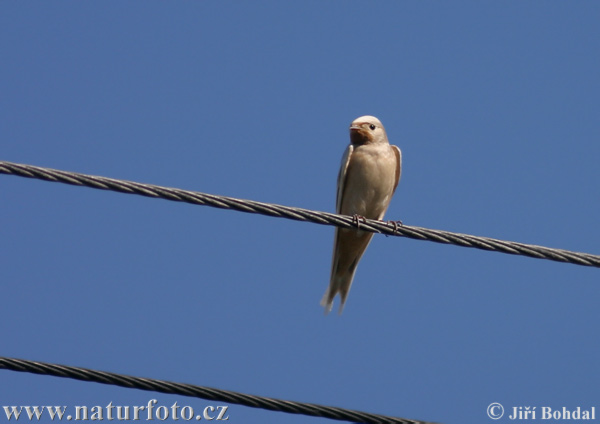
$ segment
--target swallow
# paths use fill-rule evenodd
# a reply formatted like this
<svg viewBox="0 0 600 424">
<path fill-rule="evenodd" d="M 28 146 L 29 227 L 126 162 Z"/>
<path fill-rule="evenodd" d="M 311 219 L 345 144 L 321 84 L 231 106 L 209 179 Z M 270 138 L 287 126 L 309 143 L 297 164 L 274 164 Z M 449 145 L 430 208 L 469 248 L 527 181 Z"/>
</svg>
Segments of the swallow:
<svg viewBox="0 0 600 424">
<path fill-rule="evenodd" d="M 386 132 L 381 122 L 373 116 L 363 116 L 354 120 L 350 126 L 350 143 L 343 156 L 337 182 L 336 211 L 339 214 L 354 216 L 359 228 L 359 219 L 364 218 L 379 220 L 383 218 L 401 177 L 402 159 L 401 151 L 397 146 L 389 144 Z M 358 263 L 371 241 L 373 233 L 359 230 L 336 227 L 335 231 L 330 284 L 321 301 L 326 314 L 331 311 L 334 299 L 339 292 L 341 302 L 338 313 L 341 314 L 354 278 Z"/>
</svg>

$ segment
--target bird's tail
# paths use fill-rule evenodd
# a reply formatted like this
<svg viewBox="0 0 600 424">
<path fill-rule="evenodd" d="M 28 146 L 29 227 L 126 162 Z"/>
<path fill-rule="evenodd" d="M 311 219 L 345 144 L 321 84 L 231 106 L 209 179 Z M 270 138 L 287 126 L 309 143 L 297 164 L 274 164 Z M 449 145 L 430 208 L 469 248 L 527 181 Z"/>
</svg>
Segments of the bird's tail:
<svg viewBox="0 0 600 424">
<path fill-rule="evenodd" d="M 332 309 L 334 299 L 339 292 L 340 298 L 340 306 L 338 312 L 341 316 L 354 276 L 354 270 L 351 272 L 344 273 L 341 275 L 334 275 L 331 279 L 330 284 L 323 297 L 320 303 L 325 309 L 325 314 L 328 314 Z"/>
</svg>

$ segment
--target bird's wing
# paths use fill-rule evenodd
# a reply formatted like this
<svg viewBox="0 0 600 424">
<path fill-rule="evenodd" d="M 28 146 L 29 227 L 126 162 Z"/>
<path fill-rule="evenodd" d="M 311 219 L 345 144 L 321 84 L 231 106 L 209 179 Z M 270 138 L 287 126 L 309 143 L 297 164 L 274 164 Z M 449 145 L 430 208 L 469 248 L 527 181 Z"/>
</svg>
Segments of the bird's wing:
<svg viewBox="0 0 600 424">
<path fill-rule="evenodd" d="M 399 183 L 401 177 L 402 167 L 402 155 L 401 151 L 397 146 L 393 145 L 391 146 L 395 154 L 397 162 L 395 176 L 395 181 L 393 189 L 392 194 L 394 193 Z"/>
<path fill-rule="evenodd" d="M 337 186 L 336 209 L 336 213 L 340 214 L 341 212 L 342 201 L 343 197 L 347 171 L 349 162 L 353 152 L 354 147 L 351 143 L 345 151 L 344 155 L 342 159 L 340 170 L 338 175 Z"/>
</svg>

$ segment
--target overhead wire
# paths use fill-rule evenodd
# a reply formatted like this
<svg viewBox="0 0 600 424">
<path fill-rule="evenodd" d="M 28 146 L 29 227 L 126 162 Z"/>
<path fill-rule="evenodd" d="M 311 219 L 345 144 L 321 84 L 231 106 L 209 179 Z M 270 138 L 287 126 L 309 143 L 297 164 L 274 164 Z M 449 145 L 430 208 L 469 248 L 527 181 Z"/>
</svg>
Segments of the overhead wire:
<svg viewBox="0 0 600 424">
<path fill-rule="evenodd" d="M 384 234 L 388 236 L 398 236 L 491 251 L 593 267 L 600 267 L 600 255 L 591 254 L 485 237 L 399 224 L 395 222 L 387 222 L 369 219 L 359 219 L 349 216 L 236 198 L 116 179 L 46 168 L 37 166 L 0 161 L 0 173 L 18 176 L 118 192 L 214 207 L 314 223 L 324 225 L 330 225 L 345 228 L 359 228 L 365 231 Z"/>
<path fill-rule="evenodd" d="M 137 377 L 77 367 L 14 358 L 0 357 L 0 369 L 31 373 L 59 377 L 149 391 L 193 397 L 268 410 L 309 416 L 326 418 L 334 420 L 373 424 L 391 423 L 396 424 L 432 424 L 424 421 L 393 417 L 340 408 L 300 402 L 283 400 L 200 386 L 154 379 Z"/>
</svg>

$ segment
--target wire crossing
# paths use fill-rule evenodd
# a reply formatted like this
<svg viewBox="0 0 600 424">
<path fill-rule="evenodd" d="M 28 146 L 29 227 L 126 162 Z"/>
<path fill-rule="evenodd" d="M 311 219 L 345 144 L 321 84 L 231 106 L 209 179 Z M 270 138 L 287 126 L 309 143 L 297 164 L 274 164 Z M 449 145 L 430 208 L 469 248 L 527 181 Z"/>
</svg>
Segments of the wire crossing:
<svg viewBox="0 0 600 424">
<path fill-rule="evenodd" d="M 0 161 L 0 173 L 118 192 L 214 207 L 314 223 L 324 225 L 331 225 L 346 228 L 356 228 L 357 224 L 355 219 L 349 216 L 235 198 L 179 189 L 64 171 L 4 161 Z M 414 239 L 454 245 L 529 257 L 600 268 L 600 255 L 596 255 L 503 240 L 406 225 L 398 225 L 393 223 L 368 219 L 361 219 L 359 225 L 361 230 L 393 236 L 400 236 Z"/>
<path fill-rule="evenodd" d="M 403 424 L 433 424 L 422 421 L 392 417 L 346 409 L 292 401 L 288 401 L 193 385 L 146 378 L 136 377 L 76 367 L 4 357 L 0 357 L 0 369 L 46 375 L 137 389 L 204 399 L 287 413 L 327 418 L 335 420 L 374 424 L 388 423 Z"/>
</svg>

